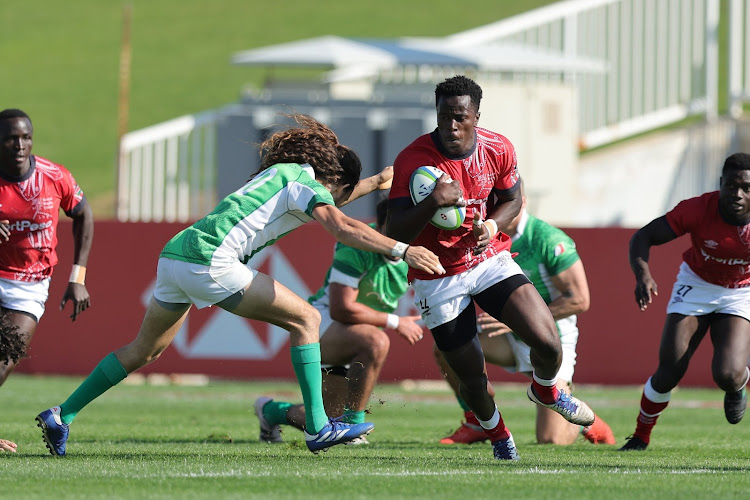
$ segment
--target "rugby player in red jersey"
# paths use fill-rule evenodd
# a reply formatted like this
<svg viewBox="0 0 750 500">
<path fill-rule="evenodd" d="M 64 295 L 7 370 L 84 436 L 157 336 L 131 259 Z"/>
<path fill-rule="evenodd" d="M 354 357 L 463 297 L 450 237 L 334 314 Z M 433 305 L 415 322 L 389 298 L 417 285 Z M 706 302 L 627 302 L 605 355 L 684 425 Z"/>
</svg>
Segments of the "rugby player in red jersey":
<svg viewBox="0 0 750 500">
<path fill-rule="evenodd" d="M 41 157 L 32 155 L 33 129 L 31 121 L 26 113 L 18 109 L 6 109 L 0 112 L 0 308 L 9 322 L 23 332 L 28 345 L 45 310 L 51 275 L 58 260 L 56 255 L 58 218 L 60 208 L 73 220 L 74 252 L 73 267 L 68 285 L 60 303 L 61 310 L 69 300 L 73 302 L 72 320 L 89 307 L 90 299 L 84 281 L 87 262 L 92 242 L 94 222 L 92 212 L 80 188 L 69 171 L 62 166 Z M 0 386 L 4 383 L 18 362 L 9 358 L 8 363 L 0 363 Z"/>
<path fill-rule="evenodd" d="M 745 387 L 750 376 L 747 365 L 750 354 L 750 154 L 736 153 L 727 158 L 723 166 L 719 190 L 681 201 L 673 210 L 655 219 L 635 233 L 630 242 L 629 254 L 630 264 L 636 278 L 635 299 L 640 309 L 645 310 L 658 290 L 648 264 L 651 247 L 669 242 L 685 234 L 690 234 L 691 247 L 685 251 L 668 306 L 659 352 L 659 360 L 657 370 L 645 383 L 635 432 L 620 451 L 646 450 L 652 430 L 659 416 L 669 403 L 671 393 L 685 374 L 692 356 L 709 330 L 713 348 L 712 372 L 715 383 L 725 392 L 724 403 L 725 416 L 730 424 L 736 424 L 743 418 L 747 403 Z"/>
<path fill-rule="evenodd" d="M 515 149 L 503 135 L 477 127 L 482 88 L 466 76 L 456 76 L 437 84 L 436 93 L 437 129 L 416 139 L 400 153 L 395 161 L 386 232 L 390 236 L 406 242 L 427 247 L 439 257 L 447 275 L 436 277 L 410 268 L 409 277 L 415 292 L 415 302 L 441 353 L 460 381 L 460 396 L 474 413 L 492 441 L 495 459 L 515 460 L 519 458 L 513 439 L 488 391 L 484 356 L 477 334 L 475 302 L 485 311 L 509 326 L 530 347 L 534 378 L 526 394 L 534 402 L 558 412 L 571 422 L 581 425 L 592 425 L 595 415 L 585 403 L 557 389 L 556 380 L 562 357 L 562 349 L 554 319 L 541 296 L 511 257 L 509 237 L 497 229 L 508 226 L 520 211 L 522 204 Z M 434 166 L 446 173 L 438 179 L 433 192 L 418 204 L 412 204 L 409 188 L 411 173 L 421 166 Z M 442 230 L 428 223 L 437 209 L 455 205 L 466 206 L 466 221 L 456 230 Z"/>
</svg>

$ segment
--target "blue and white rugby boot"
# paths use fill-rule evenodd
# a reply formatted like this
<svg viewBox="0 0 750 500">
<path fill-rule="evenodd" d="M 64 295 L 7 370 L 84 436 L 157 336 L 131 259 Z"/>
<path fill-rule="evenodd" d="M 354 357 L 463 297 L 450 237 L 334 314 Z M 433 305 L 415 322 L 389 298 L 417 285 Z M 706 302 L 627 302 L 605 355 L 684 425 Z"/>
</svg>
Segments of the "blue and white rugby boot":
<svg viewBox="0 0 750 500">
<path fill-rule="evenodd" d="M 327 424 L 316 434 L 312 435 L 304 431 L 307 446 L 309 450 L 315 454 L 332 446 L 351 441 L 359 437 L 367 434 L 373 430 L 374 424 L 366 422 L 359 424 L 351 424 L 343 422 L 340 418 L 330 418 Z"/>
<path fill-rule="evenodd" d="M 520 460 L 520 457 L 517 451 L 512 435 L 510 433 L 507 439 L 500 440 L 492 443 L 493 449 L 493 454 L 495 459 L 501 460 L 516 461 Z"/>
<path fill-rule="evenodd" d="M 588 405 L 577 398 L 562 391 L 558 391 L 559 395 L 556 401 L 550 404 L 545 404 L 537 397 L 532 384 L 527 390 L 527 396 L 532 402 L 556 412 L 563 416 L 566 420 L 574 424 L 584 426 L 592 425 L 595 419 L 595 415 Z"/>
<path fill-rule="evenodd" d="M 42 430 L 45 443 L 51 454 L 55 456 L 65 456 L 66 452 L 66 444 L 69 433 L 69 426 L 62 422 L 60 414 L 61 408 L 57 406 L 40 413 L 36 418 L 37 424 Z"/>
</svg>

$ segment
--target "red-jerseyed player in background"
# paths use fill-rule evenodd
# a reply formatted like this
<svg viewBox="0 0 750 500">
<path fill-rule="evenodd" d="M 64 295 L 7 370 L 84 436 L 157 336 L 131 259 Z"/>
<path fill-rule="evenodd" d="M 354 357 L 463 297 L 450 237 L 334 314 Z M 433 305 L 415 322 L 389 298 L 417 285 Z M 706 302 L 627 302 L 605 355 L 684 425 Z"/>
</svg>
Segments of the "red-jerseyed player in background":
<svg viewBox="0 0 750 500">
<path fill-rule="evenodd" d="M 672 389 L 676 387 L 687 370 L 690 359 L 709 330 L 713 348 L 712 372 L 715 383 L 725 392 L 724 407 L 726 418 L 730 424 L 737 424 L 743 417 L 747 402 L 745 387 L 750 376 L 747 365 L 750 354 L 750 154 L 739 153 L 728 156 L 723 166 L 719 190 L 680 202 L 673 210 L 651 222 L 636 232 L 630 242 L 629 259 L 636 278 L 635 299 L 641 310 L 645 310 L 657 293 L 657 285 L 651 275 L 648 263 L 651 247 L 669 242 L 689 232 L 692 245 L 684 254 L 668 306 L 659 352 L 659 362 L 656 372 L 645 382 L 636 429 L 621 451 L 645 450 L 650 441 L 650 435 L 658 417 L 668 404 Z"/>
<path fill-rule="evenodd" d="M 10 323 L 24 333 L 28 345 L 45 310 L 51 275 L 56 264 L 57 228 L 60 208 L 73 219 L 74 251 L 73 267 L 68 286 L 60 303 L 61 310 L 69 299 L 74 303 L 71 316 L 73 320 L 90 305 L 89 294 L 84 284 L 86 266 L 92 242 L 94 221 L 91 210 L 73 176 L 63 167 L 44 158 L 32 155 L 33 129 L 31 121 L 26 113 L 18 109 L 7 109 L 0 112 L 0 309 Z M 6 364 L 0 362 L 0 386 L 16 367 L 16 362 L 11 360 Z"/>
<path fill-rule="evenodd" d="M 510 142 L 502 135 L 477 127 L 482 88 L 466 76 L 454 76 L 436 86 L 437 129 L 417 139 L 399 154 L 395 161 L 386 232 L 391 237 L 428 248 L 438 255 L 447 275 L 438 277 L 410 269 L 409 278 L 415 292 L 415 302 L 441 353 L 460 381 L 460 397 L 474 413 L 491 440 L 495 459 L 515 460 L 519 458 L 513 439 L 488 391 L 484 356 L 477 334 L 475 302 L 486 312 L 509 326 L 531 349 L 530 359 L 533 366 L 532 384 L 526 392 L 531 400 L 564 416 L 568 421 L 585 426 L 594 423 L 594 414 L 585 403 L 557 389 L 556 380 L 562 357 L 561 343 L 554 320 L 543 299 L 510 255 L 511 239 L 497 228 L 504 228 L 519 214 L 522 204 L 515 150 Z M 411 173 L 421 166 L 433 166 L 445 172 L 438 180 L 432 193 L 415 206 L 411 201 L 409 188 Z M 428 222 L 438 208 L 455 205 L 466 206 L 466 221 L 454 231 L 442 230 Z"/>
</svg>

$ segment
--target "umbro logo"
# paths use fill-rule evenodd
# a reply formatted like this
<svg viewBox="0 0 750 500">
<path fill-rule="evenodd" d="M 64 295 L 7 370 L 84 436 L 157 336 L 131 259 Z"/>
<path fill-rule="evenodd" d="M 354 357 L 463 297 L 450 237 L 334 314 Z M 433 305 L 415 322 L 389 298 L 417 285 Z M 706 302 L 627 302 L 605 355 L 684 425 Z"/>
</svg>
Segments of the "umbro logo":
<svg viewBox="0 0 750 500">
<path fill-rule="evenodd" d="M 718 247 L 718 243 L 716 241 L 712 240 L 706 240 L 705 239 L 704 244 L 707 248 L 714 249 Z"/>
</svg>

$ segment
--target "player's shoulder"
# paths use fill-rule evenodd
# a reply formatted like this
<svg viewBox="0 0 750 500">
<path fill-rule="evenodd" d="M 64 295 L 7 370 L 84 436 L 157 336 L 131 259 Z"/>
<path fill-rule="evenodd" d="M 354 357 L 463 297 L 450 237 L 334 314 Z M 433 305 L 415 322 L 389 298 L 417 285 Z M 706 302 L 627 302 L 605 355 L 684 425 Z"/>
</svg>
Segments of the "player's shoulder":
<svg viewBox="0 0 750 500">
<path fill-rule="evenodd" d="M 692 212 L 700 214 L 704 214 L 707 209 L 714 208 L 718 208 L 718 204 L 719 192 L 717 191 L 707 192 L 707 193 L 680 201 L 671 212 Z"/>
<path fill-rule="evenodd" d="M 530 214 L 528 216 L 527 231 L 533 240 L 540 245 L 555 245 L 561 242 L 569 242 L 573 243 L 573 239 L 562 229 L 536 217 Z"/>
<path fill-rule="evenodd" d="M 58 171 L 65 173 L 70 173 L 66 167 L 59 163 L 54 162 L 47 158 L 38 155 L 34 155 L 35 165 L 36 168 L 45 173 Z"/>
<path fill-rule="evenodd" d="M 513 148 L 513 144 L 508 138 L 501 134 L 485 128 L 475 127 L 478 140 L 485 145 L 496 145 L 508 149 Z"/>
<path fill-rule="evenodd" d="M 430 155 L 438 151 L 430 134 L 424 134 L 416 139 L 399 152 L 396 158 L 396 162 L 416 156 L 423 155 Z"/>
</svg>

